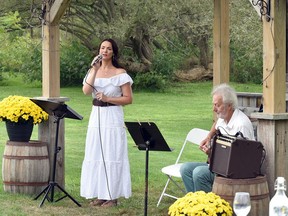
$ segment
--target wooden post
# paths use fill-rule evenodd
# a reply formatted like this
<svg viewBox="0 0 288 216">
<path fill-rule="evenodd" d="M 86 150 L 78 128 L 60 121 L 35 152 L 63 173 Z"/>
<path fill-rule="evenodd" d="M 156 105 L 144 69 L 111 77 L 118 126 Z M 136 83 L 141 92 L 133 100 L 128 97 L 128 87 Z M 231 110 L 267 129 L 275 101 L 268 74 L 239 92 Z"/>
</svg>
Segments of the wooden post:
<svg viewBox="0 0 288 216">
<path fill-rule="evenodd" d="M 222 83 L 228 83 L 230 78 L 230 67 L 229 34 L 229 0 L 214 0 L 214 12 L 213 35 L 213 45 L 214 43 L 213 50 L 213 87 Z M 213 113 L 213 121 L 216 121 L 217 118 L 215 113 Z"/>
<path fill-rule="evenodd" d="M 55 149 L 56 125 L 57 124 L 53 122 L 56 120 L 52 117 L 54 116 L 49 116 L 49 120 L 40 124 L 39 123 L 38 131 L 38 135 L 39 139 L 43 142 L 47 142 L 48 144 L 49 159 L 50 165 L 50 174 L 49 179 L 52 180 L 54 155 Z M 64 161 L 65 149 L 63 148 L 64 144 L 63 142 L 65 135 L 65 131 L 64 129 L 65 125 L 64 121 L 61 120 L 59 126 L 58 146 L 62 149 L 57 154 L 55 180 L 61 187 L 65 187 L 65 177 L 64 170 L 65 172 Z"/>
<path fill-rule="evenodd" d="M 252 113 L 251 116 L 258 119 L 257 137 L 260 142 L 262 142 L 267 153 L 265 162 L 264 163 L 264 173 L 266 173 L 269 187 L 270 196 L 274 196 L 274 182 L 277 176 L 284 176 L 288 181 L 288 154 L 286 150 L 288 146 L 288 135 L 287 131 L 288 127 L 288 114 L 286 112 L 286 33 L 286 0 L 271 0 L 271 18 L 269 22 L 263 17 L 263 89 L 263 113 Z"/>
<path fill-rule="evenodd" d="M 274 183 L 277 176 L 283 176 L 288 181 L 288 154 L 287 150 L 288 134 L 287 132 L 288 128 L 288 113 L 276 114 L 252 113 L 251 116 L 258 119 L 257 134 L 257 138 L 264 146 L 266 153 L 266 157 L 262 169 L 263 173 L 266 174 L 269 189 L 270 197 L 271 197 L 275 194 L 274 187 Z"/>
<path fill-rule="evenodd" d="M 44 25 L 43 27 L 42 56 L 42 70 L 43 74 L 42 79 L 42 93 L 43 97 L 51 98 L 60 96 L 60 53 L 59 46 L 60 48 L 59 35 L 59 28 L 58 24 L 57 26 Z"/>
<path fill-rule="evenodd" d="M 214 86 L 224 82 L 229 83 L 230 66 L 229 43 L 229 0 L 214 0 L 214 14 L 213 37 L 214 48 L 213 55 L 213 84 Z"/>
<path fill-rule="evenodd" d="M 264 113 L 281 113 L 286 112 L 286 30 L 286 1 L 282 0 L 271 0 L 271 14 L 272 18 L 268 23 L 263 17 L 263 103 Z"/>
<path fill-rule="evenodd" d="M 69 4 L 71 0 L 55 0 L 53 4 L 46 3 L 46 8 L 45 21 L 42 27 L 43 29 L 42 54 L 42 95 L 44 99 L 48 99 L 57 102 L 63 103 L 68 100 L 68 98 L 60 97 L 60 35 L 59 24 L 60 20 Z M 52 177 L 52 172 L 55 147 L 56 129 L 56 123 L 54 123 L 54 119 L 51 115 L 48 122 L 43 123 L 39 125 L 38 135 L 40 140 L 49 143 L 48 147 L 50 158 L 50 181 Z M 65 147 L 65 125 L 64 120 L 66 119 L 61 119 L 59 126 L 58 145 L 61 149 L 57 155 L 57 161 L 55 181 L 62 187 L 65 188 Z"/>
</svg>

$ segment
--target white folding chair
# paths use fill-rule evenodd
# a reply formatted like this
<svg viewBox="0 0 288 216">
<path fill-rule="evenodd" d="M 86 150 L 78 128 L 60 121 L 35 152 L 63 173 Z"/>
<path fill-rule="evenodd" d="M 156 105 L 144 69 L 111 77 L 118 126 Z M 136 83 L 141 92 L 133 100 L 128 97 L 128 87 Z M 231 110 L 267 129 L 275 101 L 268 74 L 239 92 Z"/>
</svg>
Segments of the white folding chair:
<svg viewBox="0 0 288 216">
<path fill-rule="evenodd" d="M 178 188 L 185 194 L 186 192 L 183 188 L 183 186 L 180 186 L 173 178 L 173 177 L 177 178 L 181 178 L 180 169 L 182 163 L 179 163 L 179 161 L 186 145 L 188 142 L 194 144 L 199 145 L 201 141 L 205 139 L 208 135 L 209 131 L 197 128 L 192 128 L 187 135 L 182 147 L 176 160 L 175 164 L 163 167 L 161 171 L 168 176 L 168 179 L 161 195 L 158 201 L 157 206 L 158 207 L 164 195 L 165 196 L 170 197 L 175 199 L 179 198 L 171 194 L 166 193 L 166 190 L 170 181 L 173 182 L 176 186 Z"/>
</svg>

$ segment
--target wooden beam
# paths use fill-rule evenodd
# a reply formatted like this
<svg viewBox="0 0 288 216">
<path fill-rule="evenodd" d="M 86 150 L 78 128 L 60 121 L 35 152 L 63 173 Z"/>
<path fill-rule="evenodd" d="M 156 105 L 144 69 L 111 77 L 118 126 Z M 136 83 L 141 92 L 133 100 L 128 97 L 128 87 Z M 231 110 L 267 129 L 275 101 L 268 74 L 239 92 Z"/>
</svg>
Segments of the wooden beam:
<svg viewBox="0 0 288 216">
<path fill-rule="evenodd" d="M 71 1 L 72 0 L 56 0 L 53 4 L 50 10 L 49 17 L 48 15 L 47 19 L 50 24 L 51 25 L 55 25 L 59 24 L 61 17 L 63 16 Z"/>
<path fill-rule="evenodd" d="M 288 113 L 286 113 L 286 49 L 286 14 L 287 6 L 286 0 L 271 0 L 271 12 L 269 21 L 265 18 L 262 19 L 263 25 L 263 113 L 253 113 L 251 116 L 258 119 L 257 136 L 258 141 L 262 142 L 266 150 L 267 155 L 264 164 L 263 168 L 267 176 L 270 194 L 271 198 L 274 194 L 274 182 L 277 176 L 284 176 L 287 180 L 288 174 L 288 159 L 287 146 L 288 136 L 287 132 L 288 128 Z"/>
<path fill-rule="evenodd" d="M 48 98 L 55 97 L 59 97 L 60 95 L 60 59 L 59 30 L 59 26 L 53 26 L 45 25 L 43 26 L 43 30 L 44 36 L 43 34 L 42 49 L 42 94 L 43 96 Z"/>
<path fill-rule="evenodd" d="M 269 22 L 264 18 L 263 21 L 263 103 L 264 113 L 282 113 L 286 112 L 286 0 L 271 0 L 271 18 Z"/>
<path fill-rule="evenodd" d="M 59 23 L 61 18 L 69 4 L 70 0 L 56 0 L 53 4 L 51 8 L 48 3 L 46 5 L 47 9 L 47 13 L 45 17 L 45 24 L 41 27 L 43 28 L 42 47 L 42 95 L 45 99 L 54 100 L 57 102 L 63 103 L 68 100 L 65 98 L 60 98 L 60 36 Z M 65 188 L 65 161 L 64 156 L 65 148 L 65 136 L 64 119 L 62 119 L 59 128 L 58 145 L 61 149 L 57 155 L 56 181 L 61 187 Z M 53 161 L 54 157 L 53 153 L 55 152 L 54 145 L 56 137 L 56 131 L 54 119 L 50 117 L 47 123 L 39 125 L 38 135 L 39 139 L 49 143 L 50 165 L 53 169 Z M 50 174 L 50 181 L 51 179 L 52 176 Z M 52 169 L 51 170 L 52 175 Z"/>
<path fill-rule="evenodd" d="M 229 0 L 214 0 L 214 14 L 213 37 L 214 46 L 213 57 L 213 84 L 214 86 L 225 82 L 229 82 L 230 67 L 229 34 Z"/>
</svg>

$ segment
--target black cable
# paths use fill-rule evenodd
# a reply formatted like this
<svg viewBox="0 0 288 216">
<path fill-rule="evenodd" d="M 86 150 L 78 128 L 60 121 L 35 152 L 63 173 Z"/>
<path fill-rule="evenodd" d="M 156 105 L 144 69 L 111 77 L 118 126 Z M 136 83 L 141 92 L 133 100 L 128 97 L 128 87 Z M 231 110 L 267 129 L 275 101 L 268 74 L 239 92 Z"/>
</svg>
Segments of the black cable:
<svg viewBox="0 0 288 216">
<path fill-rule="evenodd" d="M 260 166 L 259 170 L 260 168 L 260 175 L 263 175 L 261 171 L 262 166 L 266 157 L 266 151 L 264 147 L 263 148 L 263 155 L 261 161 Z"/>
<path fill-rule="evenodd" d="M 98 105 L 97 109 L 98 107 L 98 128 L 100 143 L 101 152 L 104 168 L 106 178 L 106 182 L 109 195 L 110 199 L 111 201 L 112 199 L 112 198 L 109 186 L 108 176 L 107 171 L 106 164 L 104 156 L 102 141 L 101 133 L 100 124 L 100 108 Z"/>
<path fill-rule="evenodd" d="M 222 135 L 219 128 L 222 128 L 228 136 L 234 137 L 238 137 L 240 135 L 243 139 L 247 139 L 248 138 L 244 137 L 243 133 L 240 131 L 239 131 L 234 135 L 229 134 L 225 129 L 224 127 L 220 126 L 218 126 L 217 130 L 219 131 L 220 135 Z"/>
<path fill-rule="evenodd" d="M 243 133 L 240 131 L 238 131 L 235 135 L 236 137 L 241 136 L 241 138 L 246 139 L 248 138 L 244 137 Z"/>
<path fill-rule="evenodd" d="M 109 195 L 111 201 L 112 199 L 111 192 L 110 192 L 108 176 L 106 164 L 104 155 L 103 148 L 101 133 L 100 124 L 100 108 L 99 106 L 97 107 L 98 113 L 98 128 L 100 144 L 102 160 L 103 162 L 104 168 L 106 179 L 107 188 Z M 85 83 L 91 87 L 95 93 L 97 93 L 97 89 L 94 86 L 87 82 L 87 78 L 89 73 L 90 73 L 91 67 L 87 72 L 87 73 L 84 79 Z"/>
<path fill-rule="evenodd" d="M 85 83 L 91 87 L 96 93 L 97 91 L 97 89 L 93 86 L 95 85 L 91 85 L 91 84 L 87 82 L 87 78 L 90 72 L 90 70 L 93 68 L 90 68 L 87 72 L 85 78 L 84 79 Z"/>
<path fill-rule="evenodd" d="M 222 135 L 220 131 L 220 128 L 222 128 L 228 136 L 234 136 L 230 134 L 225 130 L 225 128 L 221 126 L 218 126 L 217 129 L 220 135 Z"/>
<path fill-rule="evenodd" d="M 266 84 L 266 88 L 268 88 L 267 84 L 267 80 L 271 75 L 274 71 L 276 64 L 276 63 L 278 59 L 278 55 L 275 48 L 274 49 L 274 53 L 275 51 L 276 55 L 274 59 L 274 63 L 272 67 L 272 68 L 267 76 L 263 79 L 261 84 L 264 84 L 265 81 Z M 273 46 L 276 47 L 276 44 L 274 36 L 272 29 L 273 21 L 273 19 L 272 19 L 270 27 L 270 30 L 273 41 Z M 266 71 L 268 71 L 268 68 L 266 68 Z"/>
</svg>

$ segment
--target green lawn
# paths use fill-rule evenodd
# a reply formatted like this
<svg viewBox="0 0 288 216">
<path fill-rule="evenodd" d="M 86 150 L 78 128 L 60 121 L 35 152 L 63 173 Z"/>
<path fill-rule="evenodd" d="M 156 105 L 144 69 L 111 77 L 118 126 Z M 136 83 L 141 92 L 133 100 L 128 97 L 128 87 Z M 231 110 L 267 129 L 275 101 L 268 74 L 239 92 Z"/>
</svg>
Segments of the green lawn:
<svg viewBox="0 0 288 216">
<path fill-rule="evenodd" d="M 65 176 L 66 183 L 65 188 L 69 194 L 73 196 L 83 207 L 79 207 L 67 197 L 56 203 L 50 203 L 46 201 L 41 208 L 38 207 L 42 197 L 35 201 L 33 196 L 14 194 L 4 192 L 2 180 L 0 183 L 0 198 L 1 202 L 0 209 L 1 215 L 100 215 L 144 215 L 145 177 L 145 151 L 138 151 L 128 133 L 129 151 L 129 157 L 131 169 L 132 183 L 132 197 L 128 199 L 121 198 L 119 207 L 107 209 L 89 207 L 88 201 L 79 196 L 81 166 L 84 154 L 86 130 L 91 107 L 91 97 L 83 95 L 80 85 L 79 87 L 61 89 L 61 96 L 70 98 L 70 101 L 66 103 L 85 118 L 81 121 L 69 119 L 65 119 Z M 169 146 L 175 150 L 172 152 L 150 152 L 149 157 L 149 180 L 148 203 L 148 215 L 167 215 L 169 206 L 175 201 L 173 199 L 165 197 L 157 209 L 156 205 L 167 179 L 161 172 L 161 167 L 174 163 L 187 133 L 191 128 L 196 127 L 204 128 L 209 130 L 212 123 L 212 117 L 213 117 L 210 92 L 212 87 L 212 82 L 202 82 L 200 83 L 187 83 L 177 84 L 172 88 L 167 89 L 164 93 L 138 92 L 134 92 L 134 99 L 133 104 L 124 107 L 126 121 L 144 121 L 155 122 L 162 133 Z M 15 94 L 25 96 L 34 97 L 42 95 L 41 88 L 31 85 L 24 84 L 16 77 L 12 77 L 4 83 L 0 83 L 0 100 L 7 96 Z M 183 156 L 183 161 L 196 160 L 206 160 L 206 156 L 194 146 L 190 146 L 187 151 Z M 245 84 L 233 84 L 237 91 L 256 92 L 262 92 L 261 85 Z M 0 123 L 0 151 L 2 155 L 8 138 L 6 132 L 5 123 Z M 37 139 L 37 125 L 34 129 L 32 139 Z M 172 186 L 170 190 L 176 190 Z"/>
</svg>

